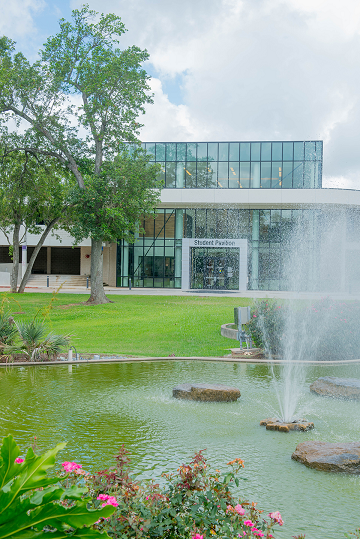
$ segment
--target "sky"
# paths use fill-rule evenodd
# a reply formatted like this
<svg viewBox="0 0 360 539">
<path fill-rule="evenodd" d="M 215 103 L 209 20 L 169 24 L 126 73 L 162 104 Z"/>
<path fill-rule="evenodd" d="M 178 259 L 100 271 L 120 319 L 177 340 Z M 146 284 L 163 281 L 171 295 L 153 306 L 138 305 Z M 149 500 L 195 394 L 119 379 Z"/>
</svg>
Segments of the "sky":
<svg viewBox="0 0 360 539">
<path fill-rule="evenodd" d="M 144 66 L 151 78 L 151 87 L 154 94 L 154 104 L 149 106 L 141 120 L 144 124 L 140 137 L 142 141 L 175 141 L 324 140 L 323 187 L 360 188 L 360 1 L 353 0 L 87 0 L 90 7 L 98 12 L 119 14 L 127 29 L 120 44 L 124 48 L 133 44 L 148 50 L 150 58 Z M 58 18 L 71 19 L 71 10 L 82 7 L 83 0 L 0 0 L 0 32 L 17 41 L 17 47 L 31 60 L 36 60 L 38 52 L 47 37 L 58 32 Z"/>
</svg>

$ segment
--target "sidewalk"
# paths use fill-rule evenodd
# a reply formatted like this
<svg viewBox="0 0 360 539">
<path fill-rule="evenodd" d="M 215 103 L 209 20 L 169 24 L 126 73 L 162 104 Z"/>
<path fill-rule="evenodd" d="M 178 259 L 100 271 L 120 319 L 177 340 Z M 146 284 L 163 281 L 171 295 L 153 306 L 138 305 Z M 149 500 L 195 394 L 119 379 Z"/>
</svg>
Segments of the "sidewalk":
<svg viewBox="0 0 360 539">
<path fill-rule="evenodd" d="M 113 295 L 140 296 L 144 295 L 161 296 L 178 296 L 187 297 L 191 296 L 212 297 L 230 297 L 253 298 L 300 299 L 320 299 L 324 297 L 330 297 L 335 300 L 351 301 L 352 300 L 360 300 L 360 294 L 327 293 L 307 292 L 274 291 L 254 290 L 239 291 L 211 290 L 191 290 L 185 291 L 180 289 L 168 288 L 133 288 L 130 290 L 127 288 L 111 287 L 105 286 L 104 288 L 106 295 Z M 64 285 L 58 293 L 90 295 L 90 288 L 88 289 L 84 286 L 66 288 Z M 58 289 L 54 287 L 38 287 L 30 286 L 25 288 L 25 293 L 52 293 Z M 0 292 L 10 291 L 10 287 L 0 286 Z"/>
</svg>

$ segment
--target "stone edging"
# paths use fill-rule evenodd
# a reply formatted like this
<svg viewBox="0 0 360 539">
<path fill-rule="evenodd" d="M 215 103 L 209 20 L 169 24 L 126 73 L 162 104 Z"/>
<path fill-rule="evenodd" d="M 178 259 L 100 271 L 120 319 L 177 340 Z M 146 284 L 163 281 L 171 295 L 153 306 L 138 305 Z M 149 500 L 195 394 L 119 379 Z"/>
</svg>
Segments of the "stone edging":
<svg viewBox="0 0 360 539">
<path fill-rule="evenodd" d="M 269 361 L 265 359 L 255 359 L 224 357 L 198 357 L 194 356 L 180 357 L 170 357 L 137 357 L 117 358 L 99 359 L 95 360 L 91 359 L 66 361 L 54 361 L 28 362 L 0 363 L 0 367 L 7 367 L 53 365 L 61 366 L 94 363 L 119 363 L 161 361 L 209 361 L 235 363 L 264 364 L 274 364 L 278 365 L 292 362 L 280 360 L 275 360 Z M 318 361 L 294 361 L 293 364 L 322 365 L 327 365 L 345 364 L 360 363 L 360 359 L 352 359 L 350 360 Z"/>
</svg>

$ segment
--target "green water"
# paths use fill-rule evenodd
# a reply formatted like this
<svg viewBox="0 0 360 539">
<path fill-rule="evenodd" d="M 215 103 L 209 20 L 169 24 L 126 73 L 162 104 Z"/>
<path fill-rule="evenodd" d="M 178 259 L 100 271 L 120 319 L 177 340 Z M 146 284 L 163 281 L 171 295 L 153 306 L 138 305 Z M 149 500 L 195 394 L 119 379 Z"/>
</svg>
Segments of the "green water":
<svg viewBox="0 0 360 539">
<path fill-rule="evenodd" d="M 276 537 L 289 538 L 296 534 L 305 533 L 307 539 L 337 539 L 360 525 L 359 496 L 360 477 L 314 471 L 292 460 L 290 456 L 299 442 L 314 439 L 331 442 L 360 440 L 360 402 L 319 397 L 309 392 L 309 384 L 320 376 L 360 377 L 360 367 L 309 367 L 303 391 L 303 404 L 308 419 L 314 421 L 316 428 L 311 432 L 286 434 L 268 431 L 258 425 L 260 420 L 273 415 L 277 407 L 275 391 L 267 365 L 180 361 L 134 363 L 45 366 L 31 367 L 9 367 L 0 369 L 0 435 L 12 434 L 24 451 L 35 434 L 41 451 L 61 441 L 69 442 L 58 461 L 75 460 L 91 472 L 112 465 L 112 457 L 123 443 L 130 450 L 134 471 L 142 477 L 159 477 L 161 472 L 173 470 L 186 461 L 199 449 L 205 449 L 211 464 L 218 468 L 226 469 L 226 462 L 238 457 L 245 460 L 244 476 L 249 480 L 240 484 L 241 496 L 256 502 L 266 511 L 280 510 L 286 525 L 276 530 Z M 239 387 L 242 396 L 236 403 L 201 403 L 172 399 L 172 387 L 183 382 L 222 383 Z"/>
</svg>

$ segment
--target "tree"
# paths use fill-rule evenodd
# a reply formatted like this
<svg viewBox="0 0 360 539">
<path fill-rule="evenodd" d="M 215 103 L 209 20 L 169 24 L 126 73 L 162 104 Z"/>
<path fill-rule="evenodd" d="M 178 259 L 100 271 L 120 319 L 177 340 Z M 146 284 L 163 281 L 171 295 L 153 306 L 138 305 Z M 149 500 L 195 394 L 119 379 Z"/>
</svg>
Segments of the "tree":
<svg viewBox="0 0 360 539">
<path fill-rule="evenodd" d="M 27 232 L 41 235 L 29 261 L 18 291 L 23 292 L 40 249 L 48 235 L 58 224 L 60 220 L 65 221 L 68 208 L 66 200 L 69 183 L 69 172 L 52 157 L 38 156 L 31 151 L 14 149 L 14 142 L 1 138 L 0 143 L 0 228 L 4 233 L 8 241 L 13 261 L 10 284 L 12 292 L 17 292 L 19 265 L 19 248 Z M 39 223 L 45 225 L 44 229 L 40 227 Z M 17 146 L 21 143 L 17 138 Z M 22 237 L 19 236 L 22 229 Z"/>
<path fill-rule="evenodd" d="M 115 242 L 119 239 L 124 239 L 129 242 L 134 242 L 134 232 L 139 229 L 139 217 L 153 215 L 159 196 L 159 189 L 161 182 L 157 180 L 160 166 L 156 164 L 149 164 L 150 158 L 142 148 L 137 147 L 129 154 L 125 149 L 111 161 L 103 163 L 101 174 L 85 177 L 85 189 L 74 189 L 71 202 L 75 209 L 73 220 L 69 222 L 68 229 L 74 237 L 77 242 L 91 236 L 93 245 L 99 246 L 91 253 L 91 278 L 94 283 L 91 288 L 90 302 L 95 302 L 99 292 L 97 287 L 102 285 L 103 280 L 102 271 L 102 265 L 96 257 L 101 256 L 101 249 L 103 241 Z"/>
<path fill-rule="evenodd" d="M 60 32 L 47 40 L 38 60 L 32 64 L 20 53 L 15 53 L 15 43 L 5 36 L 0 41 L 0 112 L 5 120 L 13 116 L 26 125 L 36 139 L 37 150 L 55 157 L 69 169 L 76 179 L 80 189 L 85 189 L 86 179 L 96 182 L 96 178 L 101 176 L 104 160 L 109 163 L 118 153 L 120 141 L 135 141 L 140 127 L 137 116 L 144 111 L 144 104 L 150 102 L 148 78 L 141 65 L 148 57 L 148 53 L 134 46 L 121 50 L 117 47 L 119 38 L 126 30 L 120 18 L 112 14 L 100 15 L 95 23 L 98 14 L 85 5 L 81 10 L 72 11 L 73 23 L 60 19 Z M 97 267 L 92 274 L 91 284 L 92 288 L 91 301 L 97 303 L 107 302 L 101 280 L 102 271 Z M 102 264 L 100 239 L 92 239 L 92 259 Z M 81 167 L 85 159 L 93 163 L 91 171 L 84 174 Z M 130 202 L 123 200 L 122 205 Z"/>
</svg>

